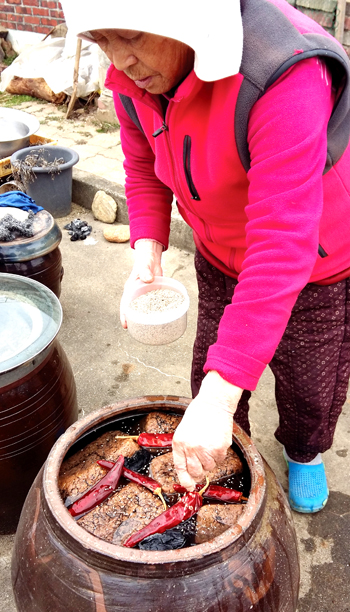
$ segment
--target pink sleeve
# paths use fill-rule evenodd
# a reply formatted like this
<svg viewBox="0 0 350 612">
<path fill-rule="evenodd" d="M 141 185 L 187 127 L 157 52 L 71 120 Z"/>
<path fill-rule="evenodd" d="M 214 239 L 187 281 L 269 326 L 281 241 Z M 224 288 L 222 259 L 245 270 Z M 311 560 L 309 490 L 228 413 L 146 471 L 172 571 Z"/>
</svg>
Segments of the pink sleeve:
<svg viewBox="0 0 350 612">
<path fill-rule="evenodd" d="M 327 141 L 327 125 L 332 109 L 332 92 L 330 76 L 323 63 L 316 58 L 301 61 L 278 80 L 254 106 L 250 114 L 248 140 L 252 163 L 249 173 L 249 204 L 246 209 L 248 220 L 246 228 L 247 250 L 242 270 L 232 303 L 226 308 L 219 327 L 217 342 L 209 348 L 205 371 L 216 370 L 228 381 L 242 388 L 254 390 L 264 369 L 271 359 L 285 330 L 291 311 L 300 292 L 308 282 L 318 255 L 318 234 L 323 202 L 322 175 L 326 161 Z"/>
<path fill-rule="evenodd" d="M 119 96 L 115 93 L 114 100 L 116 111 L 121 127 L 121 145 L 125 156 L 124 167 L 126 174 L 125 190 L 128 207 L 131 237 L 130 241 L 132 248 L 138 239 L 146 238 L 157 240 L 167 249 L 170 229 L 171 206 L 173 198 L 173 192 L 157 178 L 154 172 L 154 155 L 146 137 L 132 121 L 128 116 L 120 101 Z"/>
</svg>

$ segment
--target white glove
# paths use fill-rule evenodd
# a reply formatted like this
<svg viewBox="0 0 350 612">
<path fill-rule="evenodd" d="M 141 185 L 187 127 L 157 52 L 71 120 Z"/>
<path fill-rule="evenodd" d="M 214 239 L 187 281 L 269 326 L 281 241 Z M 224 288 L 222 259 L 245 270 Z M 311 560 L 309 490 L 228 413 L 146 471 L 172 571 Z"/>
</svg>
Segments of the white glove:
<svg viewBox="0 0 350 612">
<path fill-rule="evenodd" d="M 132 286 L 135 281 L 139 279 L 146 283 L 150 283 L 154 280 L 154 276 L 162 276 L 161 258 L 163 250 L 163 245 L 154 240 L 141 239 L 135 242 L 134 248 L 135 256 L 135 261 L 132 272 L 125 284 L 123 293 L 120 304 L 120 320 L 122 325 L 126 330 L 127 324 L 125 313 L 127 305 L 129 301 L 128 297 L 132 290 Z"/>
<path fill-rule="evenodd" d="M 203 381 L 199 393 L 189 405 L 180 424 L 176 429 L 173 440 L 173 455 L 175 467 L 181 484 L 189 490 L 194 490 L 196 482 L 203 482 L 205 478 L 205 471 L 211 471 L 225 459 L 227 450 L 232 443 L 233 415 L 235 411 L 243 390 L 227 382 L 215 371 L 209 371 Z"/>
</svg>

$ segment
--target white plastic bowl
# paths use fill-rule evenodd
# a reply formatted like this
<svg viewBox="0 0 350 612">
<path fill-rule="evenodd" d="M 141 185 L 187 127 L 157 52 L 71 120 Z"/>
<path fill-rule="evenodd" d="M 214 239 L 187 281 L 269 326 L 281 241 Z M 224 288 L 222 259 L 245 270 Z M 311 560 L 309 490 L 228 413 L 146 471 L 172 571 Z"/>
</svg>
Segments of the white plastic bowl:
<svg viewBox="0 0 350 612">
<path fill-rule="evenodd" d="M 187 313 L 189 306 L 189 297 L 185 288 L 180 282 L 174 279 L 165 277 L 157 276 L 152 283 L 144 283 L 141 281 L 137 281 L 133 284 L 134 290 L 128 297 L 125 313 L 129 332 L 132 337 L 143 344 L 154 345 L 170 344 L 182 336 L 186 329 L 187 325 Z M 144 313 L 131 308 L 130 303 L 141 295 L 159 289 L 167 289 L 172 290 L 183 295 L 184 299 L 180 306 L 170 310 L 156 311 L 148 313 Z"/>
</svg>

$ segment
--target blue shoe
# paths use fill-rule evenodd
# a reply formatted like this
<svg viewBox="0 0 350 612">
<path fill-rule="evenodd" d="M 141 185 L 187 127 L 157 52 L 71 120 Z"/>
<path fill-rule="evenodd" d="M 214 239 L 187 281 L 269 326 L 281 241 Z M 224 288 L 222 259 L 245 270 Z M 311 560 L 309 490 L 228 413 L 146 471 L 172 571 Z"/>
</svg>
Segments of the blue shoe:
<svg viewBox="0 0 350 612">
<path fill-rule="evenodd" d="M 292 509 L 301 513 L 314 513 L 323 509 L 327 502 L 329 493 L 324 465 L 323 463 L 315 465 L 295 463 L 291 462 L 285 457 L 289 471 L 289 502 Z"/>
</svg>

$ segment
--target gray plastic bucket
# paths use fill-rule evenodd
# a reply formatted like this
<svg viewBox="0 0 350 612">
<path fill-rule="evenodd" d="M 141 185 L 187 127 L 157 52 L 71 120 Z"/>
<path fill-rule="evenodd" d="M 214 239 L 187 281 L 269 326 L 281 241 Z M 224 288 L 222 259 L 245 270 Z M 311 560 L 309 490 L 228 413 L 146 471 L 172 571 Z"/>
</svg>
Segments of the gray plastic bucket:
<svg viewBox="0 0 350 612">
<path fill-rule="evenodd" d="M 27 194 L 35 201 L 37 205 L 41 206 L 51 214 L 55 218 L 63 217 L 71 212 L 72 186 L 72 168 L 79 160 L 79 155 L 71 148 L 49 145 L 44 145 L 39 147 L 30 147 L 22 149 L 14 153 L 11 157 L 11 165 L 16 161 L 21 161 L 25 159 L 27 155 L 41 153 L 46 162 L 52 162 L 56 159 L 63 158 L 64 163 L 59 166 L 59 172 L 50 172 L 48 168 L 42 167 L 33 167 L 32 170 L 36 177 L 33 182 L 29 182 L 26 188 Z"/>
</svg>

